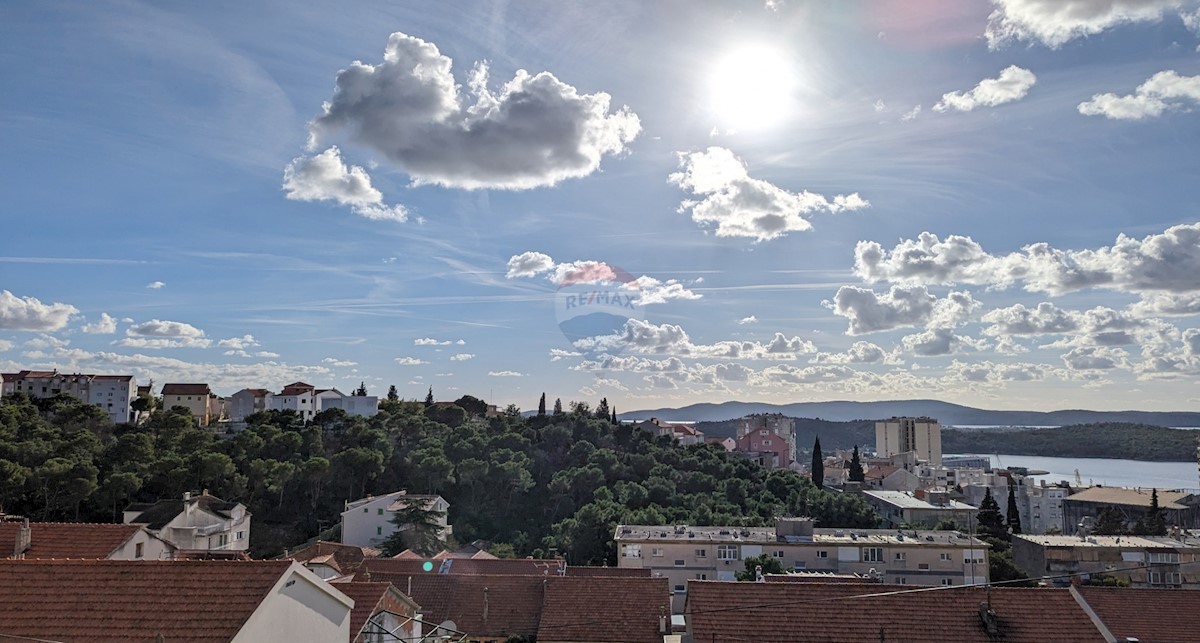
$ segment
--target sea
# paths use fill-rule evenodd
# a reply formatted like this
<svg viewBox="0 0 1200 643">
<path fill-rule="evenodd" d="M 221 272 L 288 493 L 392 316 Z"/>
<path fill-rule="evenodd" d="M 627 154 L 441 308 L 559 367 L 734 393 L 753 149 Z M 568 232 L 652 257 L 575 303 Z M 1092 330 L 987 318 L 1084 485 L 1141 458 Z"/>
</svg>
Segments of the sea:
<svg viewBox="0 0 1200 643">
<path fill-rule="evenodd" d="M 1081 485 L 1094 485 L 1189 490 L 1200 494 L 1200 470 L 1196 461 L 1172 462 L 1156 462 L 1120 459 L 1049 457 L 1037 456 L 993 454 L 963 454 L 990 458 L 993 467 L 1020 467 L 1050 472 L 1046 474 L 1030 476 L 1036 481 L 1045 480 L 1047 484 L 1065 481 L 1076 485 L 1076 471 Z"/>
</svg>

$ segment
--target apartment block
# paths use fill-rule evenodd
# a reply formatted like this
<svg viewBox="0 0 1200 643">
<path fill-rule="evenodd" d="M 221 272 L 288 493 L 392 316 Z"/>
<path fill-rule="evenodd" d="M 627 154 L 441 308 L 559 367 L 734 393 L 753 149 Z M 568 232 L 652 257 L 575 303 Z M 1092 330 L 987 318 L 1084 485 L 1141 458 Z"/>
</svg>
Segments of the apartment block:
<svg viewBox="0 0 1200 643">
<path fill-rule="evenodd" d="M 779 462 L 777 466 L 781 468 L 788 468 L 797 460 L 797 443 L 794 419 L 780 414 L 752 414 L 737 420 L 737 438 L 738 450 L 754 452 L 773 452 L 779 454 Z"/>
<path fill-rule="evenodd" d="M 942 465 L 941 428 L 936 419 L 925 417 L 894 417 L 886 420 L 876 422 L 876 454 L 881 457 L 888 457 L 907 452 L 914 452 L 919 460 L 935 465 Z"/>
<path fill-rule="evenodd" d="M 1166 537 L 1030 535 L 1012 535 L 1011 543 L 1014 561 L 1030 578 L 1049 577 L 1049 583 L 1060 585 L 1070 584 L 1069 574 L 1084 574 L 1084 580 L 1093 575 L 1111 576 L 1127 581 L 1134 587 L 1151 588 L 1177 588 L 1200 589 L 1200 578 L 1193 563 L 1200 561 L 1200 545 Z"/>
<path fill-rule="evenodd" d="M 953 522 L 960 529 L 971 531 L 978 511 L 977 507 L 952 500 L 944 488 L 921 490 L 911 493 L 899 491 L 877 490 L 867 490 L 861 492 L 863 498 L 880 516 L 884 524 L 894 528 L 913 526 L 921 526 L 932 528 L 945 521 Z"/>
<path fill-rule="evenodd" d="M 168 410 L 176 406 L 181 406 L 187 408 L 199 426 L 207 426 L 211 423 L 220 419 L 220 406 L 217 398 L 207 383 L 169 383 L 162 386 L 162 408 Z"/>
<path fill-rule="evenodd" d="M 47 398 L 59 395 L 69 395 L 100 408 L 107 413 L 114 423 L 126 423 L 131 421 L 131 403 L 137 396 L 137 385 L 132 375 L 122 375 L 70 374 L 54 371 L 37 371 L 23 370 L 16 373 L 5 373 L 0 376 L 0 397 L 22 392 L 32 398 Z"/>
<path fill-rule="evenodd" d="M 667 578 L 674 596 L 673 610 L 682 611 L 689 580 L 735 580 L 737 573 L 745 570 L 745 559 L 765 555 L 778 559 L 785 570 L 845 574 L 857 574 L 880 578 L 886 583 L 932 586 L 953 586 L 988 582 L 988 543 L 955 531 L 878 530 L 815 528 L 811 520 L 803 518 L 782 518 L 772 527 L 707 527 L 680 525 L 652 526 L 618 525 L 614 537 L 618 550 L 618 568 L 649 568 L 654 575 Z"/>
</svg>

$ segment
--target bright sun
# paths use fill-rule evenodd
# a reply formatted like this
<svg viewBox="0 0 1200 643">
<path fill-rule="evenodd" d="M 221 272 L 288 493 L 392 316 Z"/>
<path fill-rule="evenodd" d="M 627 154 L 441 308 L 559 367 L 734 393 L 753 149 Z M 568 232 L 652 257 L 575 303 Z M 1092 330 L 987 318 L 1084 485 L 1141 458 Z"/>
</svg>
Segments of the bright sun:
<svg viewBox="0 0 1200 643">
<path fill-rule="evenodd" d="M 795 84 L 795 71 L 783 51 L 763 46 L 752 46 L 733 50 L 718 60 L 710 79 L 711 103 L 721 126 L 740 129 L 765 127 L 780 121 L 791 109 L 792 91 Z"/>
</svg>

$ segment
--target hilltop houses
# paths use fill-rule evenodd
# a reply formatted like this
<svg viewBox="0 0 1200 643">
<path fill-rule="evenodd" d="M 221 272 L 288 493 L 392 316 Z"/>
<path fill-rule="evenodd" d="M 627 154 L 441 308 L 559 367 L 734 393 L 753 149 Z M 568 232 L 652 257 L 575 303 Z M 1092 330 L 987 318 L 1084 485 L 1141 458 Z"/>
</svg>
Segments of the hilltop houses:
<svg viewBox="0 0 1200 643">
<path fill-rule="evenodd" d="M 137 398 L 137 385 L 132 375 L 69 374 L 52 371 L 39 371 L 23 370 L 18 372 L 0 374 L 0 397 L 23 393 L 33 398 L 49 398 L 58 395 L 69 395 L 96 406 L 108 414 L 113 423 L 124 423 L 132 421 L 134 413 L 130 404 Z"/>
<path fill-rule="evenodd" d="M 396 513 L 418 502 L 424 509 L 441 513 L 438 523 L 440 527 L 438 535 L 440 540 L 444 540 L 453 533 L 447 518 L 450 505 L 439 495 L 408 494 L 402 490 L 379 496 L 371 496 L 347 502 L 341 515 L 342 537 L 342 544 L 364 547 L 377 547 L 390 536 L 397 531 L 397 527 L 392 521 Z"/>
<path fill-rule="evenodd" d="M 198 494 L 184 492 L 182 499 L 169 499 L 151 503 L 135 503 L 125 508 L 123 518 L 124 524 L 140 526 L 180 550 L 187 551 L 227 551 L 236 552 L 248 550 L 249 544 L 251 515 L 242 503 L 224 501 L 205 492 Z"/>
</svg>

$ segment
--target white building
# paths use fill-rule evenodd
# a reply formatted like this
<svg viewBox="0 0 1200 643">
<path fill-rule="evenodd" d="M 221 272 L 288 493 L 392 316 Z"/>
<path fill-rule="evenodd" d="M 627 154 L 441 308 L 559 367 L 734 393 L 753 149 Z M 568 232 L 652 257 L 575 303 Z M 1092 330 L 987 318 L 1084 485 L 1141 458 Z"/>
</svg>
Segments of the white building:
<svg viewBox="0 0 1200 643">
<path fill-rule="evenodd" d="M 31 522 L 26 521 L 0 521 L 0 542 L 17 547 L 0 552 L 17 559 L 96 559 L 119 560 L 167 560 L 174 557 L 175 547 L 152 534 L 140 526 L 127 524 Z"/>
<path fill-rule="evenodd" d="M 150 532 L 184 551 L 246 551 L 249 547 L 250 525 L 251 515 L 240 502 L 227 502 L 206 493 L 198 494 L 186 492 L 181 500 L 161 500 L 155 503 L 131 505 L 124 510 L 123 523 L 143 526 Z"/>
<path fill-rule="evenodd" d="M 295 382 L 286 386 L 279 394 L 271 395 L 267 398 L 267 409 L 295 411 L 306 421 L 312 420 L 314 416 L 324 410 L 338 408 L 349 414 L 369 417 L 378 413 L 378 398 L 374 396 L 347 396 L 335 388 L 327 389 L 317 389 L 312 385 L 302 382 Z"/>
<path fill-rule="evenodd" d="M 268 400 L 272 393 L 266 389 L 253 389 L 247 388 L 239 391 L 228 398 L 228 416 L 231 422 L 239 423 L 244 422 L 246 417 L 254 413 L 268 410 Z"/>
<path fill-rule="evenodd" d="M 879 457 L 886 457 L 907 452 L 915 452 L 918 459 L 934 465 L 942 465 L 941 428 L 937 420 L 926 417 L 915 418 L 907 417 L 894 417 L 886 420 L 876 422 L 876 452 Z"/>
<path fill-rule="evenodd" d="M 395 513 L 407 507 L 414 502 L 420 502 L 426 510 L 442 512 L 439 522 L 441 529 L 440 537 L 444 541 L 452 532 L 452 527 L 448 522 L 448 514 L 449 504 L 439 495 L 410 495 L 402 490 L 380 496 L 371 496 L 346 503 L 342 516 L 342 543 L 362 547 L 376 547 L 395 532 L 398 528 L 391 522 Z"/>
<path fill-rule="evenodd" d="M 20 392 L 32 398 L 46 398 L 58 395 L 70 395 L 90 404 L 98 406 L 107 413 L 114 423 L 126 423 L 131 421 L 131 403 L 137 397 L 137 385 L 132 375 L 65 374 L 54 371 L 34 371 L 24 370 L 16 373 L 4 373 L 0 379 L 0 397 Z"/>
</svg>

